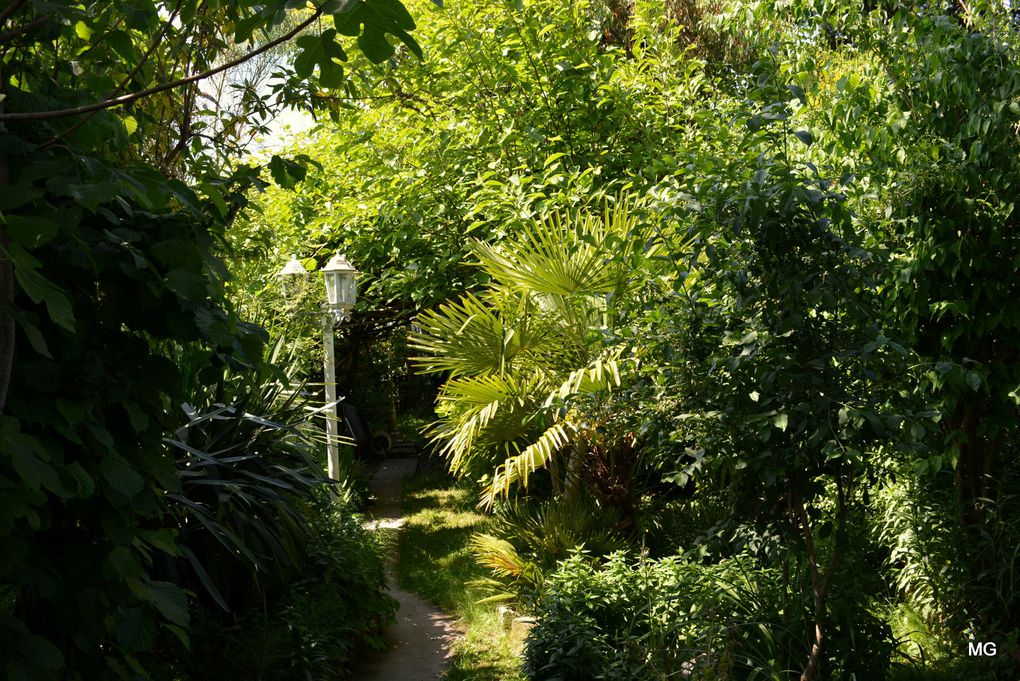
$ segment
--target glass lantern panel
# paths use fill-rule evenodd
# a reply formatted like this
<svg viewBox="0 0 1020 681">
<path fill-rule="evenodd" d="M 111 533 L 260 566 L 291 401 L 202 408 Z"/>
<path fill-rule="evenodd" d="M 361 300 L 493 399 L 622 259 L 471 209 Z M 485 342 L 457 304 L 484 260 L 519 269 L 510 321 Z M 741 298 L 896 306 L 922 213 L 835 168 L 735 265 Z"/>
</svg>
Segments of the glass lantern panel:
<svg viewBox="0 0 1020 681">
<path fill-rule="evenodd" d="M 340 305 L 346 307 L 353 307 L 356 295 L 356 282 L 355 277 L 350 274 L 345 274 L 340 276 L 339 294 L 337 302 Z"/>
<path fill-rule="evenodd" d="M 334 273 L 324 273 L 324 277 L 326 289 L 327 299 L 328 303 L 332 306 L 338 305 L 338 280 L 340 277 Z"/>
</svg>

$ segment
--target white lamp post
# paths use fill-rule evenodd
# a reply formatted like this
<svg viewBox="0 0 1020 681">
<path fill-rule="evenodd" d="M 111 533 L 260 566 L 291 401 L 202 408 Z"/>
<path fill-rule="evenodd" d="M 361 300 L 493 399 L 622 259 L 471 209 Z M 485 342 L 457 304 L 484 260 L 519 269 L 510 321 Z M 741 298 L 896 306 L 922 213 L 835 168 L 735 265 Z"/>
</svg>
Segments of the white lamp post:
<svg viewBox="0 0 1020 681">
<path fill-rule="evenodd" d="M 290 303 L 290 299 L 295 297 L 300 290 L 308 274 L 303 264 L 293 254 L 288 262 L 277 274 L 283 283 L 283 290 L 285 302 Z"/>
<path fill-rule="evenodd" d="M 323 327 L 325 390 L 326 402 L 329 406 L 326 418 L 328 475 L 332 479 L 338 479 L 339 472 L 338 427 L 336 412 L 336 393 L 333 326 L 349 318 L 357 297 L 357 277 L 359 273 L 342 254 L 336 253 L 322 270 L 328 300 L 323 307 Z"/>
<path fill-rule="evenodd" d="M 333 330 L 334 326 L 349 318 L 357 298 L 357 278 L 359 273 L 344 256 L 338 253 L 321 270 L 324 277 L 327 299 L 322 309 L 324 356 L 324 374 L 326 410 L 327 460 L 328 474 L 331 479 L 338 479 L 339 471 L 338 430 L 336 411 L 336 390 L 334 344 Z M 282 277 L 307 277 L 307 272 L 301 263 L 294 256 L 277 274 Z"/>
<path fill-rule="evenodd" d="M 303 264 L 293 254 L 288 262 L 277 274 L 279 277 L 291 276 L 296 275 L 303 278 L 307 276 L 307 272 Z"/>
</svg>

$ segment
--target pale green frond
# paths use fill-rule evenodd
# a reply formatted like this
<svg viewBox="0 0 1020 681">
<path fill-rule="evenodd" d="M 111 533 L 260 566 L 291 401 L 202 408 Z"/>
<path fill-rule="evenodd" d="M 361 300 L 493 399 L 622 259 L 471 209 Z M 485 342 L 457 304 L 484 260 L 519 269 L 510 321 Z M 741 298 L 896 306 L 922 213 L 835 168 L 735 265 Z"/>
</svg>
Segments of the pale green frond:
<svg viewBox="0 0 1020 681">
<path fill-rule="evenodd" d="M 621 384 L 620 369 L 620 360 L 617 354 L 597 358 L 589 365 L 571 372 L 561 384 L 549 394 L 544 404 L 547 408 L 557 400 L 564 400 L 573 395 L 595 392 L 599 390 L 610 389 Z"/>
<path fill-rule="evenodd" d="M 410 346 L 427 354 L 411 358 L 420 373 L 450 372 L 452 376 L 474 375 L 510 371 L 529 364 L 529 356 L 547 352 L 562 345 L 562 339 L 557 337 L 558 330 L 548 315 L 534 314 L 539 307 L 530 295 L 493 288 L 480 298 L 468 293 L 457 302 L 445 304 L 434 310 L 424 312 L 416 319 L 420 330 L 409 337 Z"/>
<path fill-rule="evenodd" d="M 531 423 L 546 388 L 544 383 L 534 376 L 522 377 L 492 374 L 483 376 L 453 378 L 445 384 L 439 396 L 441 419 L 430 427 L 428 435 L 440 448 L 440 452 L 450 460 L 450 469 L 459 472 L 468 458 L 483 452 L 501 451 L 509 444 L 527 437 L 535 429 Z"/>
<path fill-rule="evenodd" d="M 409 340 L 410 347 L 428 354 L 411 358 L 421 373 L 431 373 L 448 371 L 453 375 L 476 374 L 500 371 L 505 363 L 505 340 L 507 330 L 498 307 L 487 304 L 469 292 L 457 302 L 444 304 L 437 309 L 424 312 L 416 319 L 421 332 L 412 334 Z"/>
<path fill-rule="evenodd" d="M 434 423 L 427 429 L 426 434 L 432 441 L 438 445 L 440 454 L 448 458 L 450 470 L 455 473 L 461 469 L 465 461 L 472 451 L 475 439 L 495 414 L 499 406 L 499 402 L 493 402 L 472 414 L 463 416 L 455 420 L 443 419 Z"/>
<path fill-rule="evenodd" d="M 538 439 L 528 446 L 517 456 L 509 457 L 495 470 L 491 484 L 483 491 L 482 504 L 490 507 L 499 495 L 509 493 L 511 486 L 519 482 L 527 486 L 528 478 L 531 473 L 546 466 L 551 458 L 570 442 L 570 434 L 573 429 L 569 423 L 557 422 L 548 428 Z"/>
<path fill-rule="evenodd" d="M 553 213 L 542 219 L 529 224 L 511 238 L 497 246 L 474 240 L 470 246 L 483 268 L 499 283 L 532 292 L 567 296 L 582 293 L 608 293 L 619 289 L 622 270 L 607 265 L 615 256 L 608 242 L 609 230 L 620 230 L 619 235 L 624 236 L 634 229 L 636 221 L 628 215 L 627 201 L 607 207 L 604 218 L 589 214 L 574 218 L 562 213 Z"/>
<path fill-rule="evenodd" d="M 542 572 L 538 564 L 521 554 L 516 547 L 507 540 L 487 534 L 477 533 L 471 539 L 470 549 L 479 565 L 490 570 L 494 578 L 479 579 L 471 582 L 471 586 L 494 593 L 477 603 L 492 603 L 516 599 L 521 590 L 532 591 L 542 583 Z"/>
<path fill-rule="evenodd" d="M 526 563 L 521 557 L 515 547 L 508 541 L 488 534 L 476 533 L 471 537 L 470 549 L 479 565 L 493 572 L 496 576 L 508 578 L 520 578 L 527 568 Z"/>
<path fill-rule="evenodd" d="M 475 603 L 478 605 L 484 605 L 512 601 L 518 598 L 515 594 L 505 591 L 500 592 L 488 597 L 480 599 Z M 471 586 L 475 586 L 479 588 L 498 588 L 502 586 L 499 581 L 491 580 L 476 580 L 468 584 Z"/>
<path fill-rule="evenodd" d="M 511 389 L 503 378 L 497 375 L 451 379 L 445 384 L 439 397 L 440 402 L 447 402 L 456 408 L 430 427 L 427 434 L 440 448 L 440 452 L 450 460 L 450 468 L 455 472 L 460 469 L 466 457 L 470 455 L 476 438 L 490 423 L 496 415 L 502 402 L 510 395 Z"/>
<path fill-rule="evenodd" d="M 507 375 L 489 374 L 491 375 L 465 376 L 450 379 L 443 387 L 438 399 L 442 401 L 450 401 L 456 403 L 460 407 L 469 409 L 494 402 L 505 400 L 521 392 L 521 380 L 516 377 Z"/>
</svg>

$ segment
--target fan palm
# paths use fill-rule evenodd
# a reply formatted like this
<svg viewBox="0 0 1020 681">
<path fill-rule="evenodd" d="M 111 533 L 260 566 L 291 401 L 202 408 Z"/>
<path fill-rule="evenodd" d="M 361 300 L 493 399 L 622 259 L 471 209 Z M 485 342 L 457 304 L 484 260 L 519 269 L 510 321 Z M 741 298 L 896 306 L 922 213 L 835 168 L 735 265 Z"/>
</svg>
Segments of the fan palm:
<svg viewBox="0 0 1020 681">
<path fill-rule="evenodd" d="M 634 217 L 630 202 L 621 198 L 598 215 L 551 214 L 497 245 L 473 241 L 471 251 L 491 279 L 489 287 L 421 315 L 411 345 L 426 354 L 414 358 L 420 373 L 441 372 L 450 376 L 438 395 L 440 420 L 429 431 L 456 474 L 476 470 L 479 465 L 492 472 L 482 500 L 488 504 L 517 483 L 527 484 L 529 474 L 540 468 L 550 467 L 556 489 L 561 490 L 576 454 L 583 454 L 592 429 L 585 422 L 577 397 L 593 395 L 620 385 L 623 360 L 605 340 L 614 324 L 619 301 L 632 293 L 635 269 L 647 265 L 654 250 L 651 229 Z M 561 476 L 559 459 L 567 459 Z"/>
</svg>

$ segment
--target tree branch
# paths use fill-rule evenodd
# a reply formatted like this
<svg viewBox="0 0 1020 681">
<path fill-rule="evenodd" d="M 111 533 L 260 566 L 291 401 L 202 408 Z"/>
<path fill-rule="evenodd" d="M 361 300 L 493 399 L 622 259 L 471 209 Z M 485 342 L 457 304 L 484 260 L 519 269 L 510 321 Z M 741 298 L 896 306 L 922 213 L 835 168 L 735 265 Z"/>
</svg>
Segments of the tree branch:
<svg viewBox="0 0 1020 681">
<path fill-rule="evenodd" d="M 0 12 L 0 24 L 1 24 L 11 17 L 27 0 L 14 0 Z"/>
<path fill-rule="evenodd" d="M 50 111 L 0 114 L 0 121 L 32 121 L 47 120 L 83 114 L 123 105 L 154 94 L 200 81 L 234 67 L 291 39 L 315 21 L 322 13 L 322 8 L 318 8 L 313 15 L 286 34 L 238 58 L 211 69 L 137 92 L 78 107 Z"/>
<path fill-rule="evenodd" d="M 9 29 L 0 33 L 0 44 L 5 43 L 21 35 L 32 31 L 44 25 L 50 21 L 51 17 L 47 15 L 38 18 L 26 24 Z"/>
<path fill-rule="evenodd" d="M 181 7 L 181 1 L 179 0 L 174 10 L 166 21 L 158 34 L 142 57 L 130 72 L 126 75 L 118 86 L 111 94 L 115 95 L 123 91 L 148 60 L 165 36 L 167 31 L 178 14 Z M 40 146 L 39 151 L 48 149 L 65 137 L 81 128 L 98 113 L 98 110 L 84 117 Z"/>
</svg>

